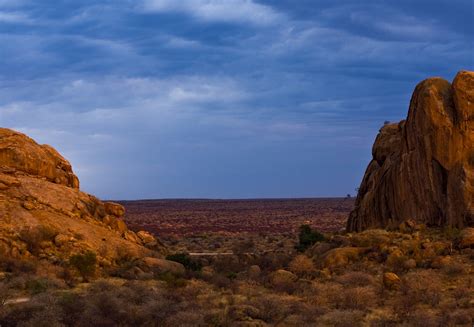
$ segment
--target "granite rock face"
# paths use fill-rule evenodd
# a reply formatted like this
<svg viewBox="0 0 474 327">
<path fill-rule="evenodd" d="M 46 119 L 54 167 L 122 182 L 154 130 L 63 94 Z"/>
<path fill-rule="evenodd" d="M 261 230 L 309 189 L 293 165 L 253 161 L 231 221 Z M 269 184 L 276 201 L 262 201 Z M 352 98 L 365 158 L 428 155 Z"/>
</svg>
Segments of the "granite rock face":
<svg viewBox="0 0 474 327">
<path fill-rule="evenodd" d="M 0 128 L 0 169 L 12 171 L 13 170 L 43 178 L 51 182 L 77 189 L 79 188 L 79 181 L 77 177 L 73 172 L 70 163 L 66 160 L 54 149 L 47 145 L 40 145 L 30 138 L 23 134 L 8 129 Z"/>
<path fill-rule="evenodd" d="M 19 257 L 35 256 L 52 261 L 65 260 L 72 254 L 92 250 L 105 262 L 111 263 L 125 251 L 136 257 L 150 256 L 152 252 L 164 250 L 162 244 L 151 235 L 143 232 L 138 235 L 128 229 L 122 218 L 126 210 L 120 204 L 104 202 L 93 196 L 80 191 L 78 178 L 74 173 L 69 162 L 50 146 L 38 144 L 26 135 L 8 129 L 0 128 L 0 255 Z M 42 246 L 37 248 L 35 242 Z"/>
<path fill-rule="evenodd" d="M 369 228 L 383 228 L 395 226 L 404 221 L 411 220 L 431 226 L 451 226 L 460 228 L 474 225 L 474 72 L 463 71 L 458 73 L 452 84 L 440 78 L 430 78 L 420 83 L 413 93 L 407 119 L 396 124 L 388 124 L 382 127 L 375 141 L 372 152 L 373 158 L 369 164 L 360 187 L 355 209 L 351 212 L 347 226 L 347 231 L 359 231 Z"/>
</svg>

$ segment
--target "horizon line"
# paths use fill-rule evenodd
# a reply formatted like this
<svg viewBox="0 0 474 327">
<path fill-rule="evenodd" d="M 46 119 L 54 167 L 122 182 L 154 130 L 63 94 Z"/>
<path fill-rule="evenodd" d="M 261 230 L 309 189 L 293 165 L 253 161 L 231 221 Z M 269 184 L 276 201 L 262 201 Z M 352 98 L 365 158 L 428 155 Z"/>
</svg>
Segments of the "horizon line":
<svg viewBox="0 0 474 327">
<path fill-rule="evenodd" d="M 131 199 L 107 199 L 102 201 L 108 202 L 106 201 L 119 202 L 128 202 L 151 201 L 242 201 L 275 200 L 310 200 L 315 199 L 313 200 L 320 199 L 322 200 L 327 199 L 355 199 L 356 197 L 351 195 L 350 197 L 329 197 L 331 196 L 323 197 L 267 197 L 231 198 L 153 198 L 135 199 L 129 200 Z"/>
</svg>

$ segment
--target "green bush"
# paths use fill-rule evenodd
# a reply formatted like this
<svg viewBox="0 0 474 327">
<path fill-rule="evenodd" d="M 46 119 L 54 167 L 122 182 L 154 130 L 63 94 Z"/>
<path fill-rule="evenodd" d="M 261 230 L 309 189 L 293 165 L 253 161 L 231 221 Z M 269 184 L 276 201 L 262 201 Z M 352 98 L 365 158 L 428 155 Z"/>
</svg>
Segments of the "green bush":
<svg viewBox="0 0 474 327">
<path fill-rule="evenodd" d="M 185 287 L 187 283 L 186 279 L 185 279 L 178 277 L 171 273 L 167 272 L 160 274 L 156 277 L 160 280 L 166 282 L 167 286 L 171 288 L 180 288 Z"/>
<path fill-rule="evenodd" d="M 191 259 L 189 255 L 186 253 L 175 253 L 177 254 L 168 255 L 165 260 L 168 260 L 180 263 L 188 270 L 193 271 L 200 271 L 202 268 L 202 264 Z"/>
<path fill-rule="evenodd" d="M 319 232 L 319 231 L 311 229 L 312 228 L 308 225 L 301 225 L 300 227 L 299 238 L 299 242 L 297 246 L 296 244 L 296 249 L 301 252 L 303 252 L 311 246 L 318 242 L 324 241 L 325 239 L 324 235 Z"/>
<path fill-rule="evenodd" d="M 30 294 L 35 295 L 42 293 L 48 290 L 49 285 L 49 281 L 45 279 L 35 279 L 33 280 L 28 280 L 26 283 L 26 287 Z"/>
<path fill-rule="evenodd" d="M 77 269 L 80 274 L 84 280 L 87 280 L 94 275 L 97 261 L 97 258 L 95 253 L 91 251 L 88 251 L 83 254 L 77 254 L 70 257 L 69 261 L 70 265 Z"/>
</svg>

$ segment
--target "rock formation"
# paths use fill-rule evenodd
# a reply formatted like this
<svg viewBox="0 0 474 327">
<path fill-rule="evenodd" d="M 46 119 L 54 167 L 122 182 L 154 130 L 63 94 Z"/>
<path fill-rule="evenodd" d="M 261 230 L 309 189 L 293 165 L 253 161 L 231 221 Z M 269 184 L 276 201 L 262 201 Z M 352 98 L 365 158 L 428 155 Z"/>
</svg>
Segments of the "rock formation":
<svg viewBox="0 0 474 327">
<path fill-rule="evenodd" d="M 460 228 L 474 225 L 474 72 L 463 71 L 458 73 L 452 84 L 440 78 L 430 78 L 420 83 L 416 88 L 412 97 L 407 119 L 397 124 L 388 124 L 382 127 L 375 141 L 372 152 L 373 158 L 368 167 L 360 187 L 355 209 L 351 212 L 347 226 L 347 231 L 360 231 L 368 228 L 396 226 L 403 221 L 411 220 L 431 226 L 451 226 Z"/>
<path fill-rule="evenodd" d="M 67 260 L 71 254 L 83 252 L 89 250 L 96 252 L 102 264 L 112 264 L 116 258 L 124 255 L 124 251 L 129 255 L 144 257 L 157 250 L 163 250 L 161 243 L 148 233 L 143 231 L 136 233 L 128 229 L 122 218 L 126 210 L 118 203 L 104 203 L 95 197 L 79 190 L 79 180 L 73 172 L 70 163 L 50 146 L 38 144 L 26 135 L 7 129 L 0 128 L 0 255 L 22 258 L 33 256 L 55 262 Z"/>
</svg>

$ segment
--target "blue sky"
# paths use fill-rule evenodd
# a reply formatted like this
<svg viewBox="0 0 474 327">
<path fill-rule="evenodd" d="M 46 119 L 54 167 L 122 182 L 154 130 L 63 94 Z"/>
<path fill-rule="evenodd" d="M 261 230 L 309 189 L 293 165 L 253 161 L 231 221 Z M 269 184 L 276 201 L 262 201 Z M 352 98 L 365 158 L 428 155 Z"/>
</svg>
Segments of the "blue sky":
<svg viewBox="0 0 474 327">
<path fill-rule="evenodd" d="M 385 120 L 396 121 L 405 118 L 412 90 L 419 81 L 430 76 L 441 76 L 451 81 L 459 69 L 474 69 L 474 14 L 471 0 L 367 0 L 180 0 L 57 0 L 53 1 L 0 0 L 0 125 L 25 132 L 40 142 L 53 145 L 71 161 L 85 191 L 110 199 L 211 197 L 218 198 L 339 196 L 355 192 L 370 158 L 371 146 L 378 130 Z"/>
</svg>

